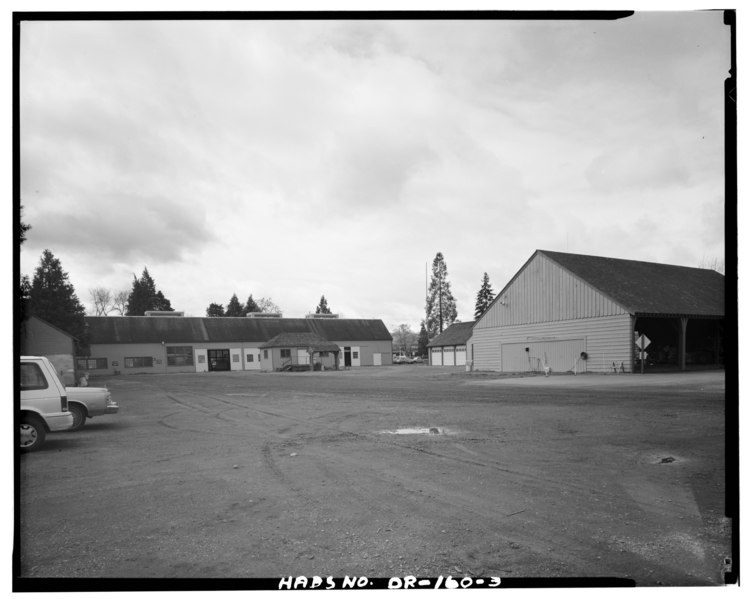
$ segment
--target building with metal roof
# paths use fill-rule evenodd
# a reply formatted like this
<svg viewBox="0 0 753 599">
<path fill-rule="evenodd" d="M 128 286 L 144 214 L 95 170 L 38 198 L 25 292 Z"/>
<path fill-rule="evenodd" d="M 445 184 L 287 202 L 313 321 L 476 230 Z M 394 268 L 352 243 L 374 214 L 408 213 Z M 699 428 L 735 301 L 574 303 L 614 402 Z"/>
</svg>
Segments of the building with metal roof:
<svg viewBox="0 0 753 599">
<path fill-rule="evenodd" d="M 725 276 L 712 270 L 628 260 L 537 250 L 503 289 L 474 325 L 470 342 L 471 359 L 475 369 L 507 372 L 554 371 L 636 372 L 642 369 L 684 369 L 697 366 L 716 367 L 723 365 L 723 338 L 725 309 Z"/>
<path fill-rule="evenodd" d="M 155 314 L 147 316 L 91 316 L 86 318 L 91 354 L 87 363 L 79 359 L 80 364 L 94 365 L 91 374 L 190 372 L 200 372 L 220 370 L 269 370 L 278 367 L 277 362 L 263 361 L 262 347 L 275 338 L 291 340 L 318 339 L 323 352 L 332 352 L 332 363 L 340 368 L 392 364 L 392 337 L 382 320 L 350 319 L 218 317 L 187 317 Z M 287 348 L 298 357 L 298 345 Z"/>
</svg>

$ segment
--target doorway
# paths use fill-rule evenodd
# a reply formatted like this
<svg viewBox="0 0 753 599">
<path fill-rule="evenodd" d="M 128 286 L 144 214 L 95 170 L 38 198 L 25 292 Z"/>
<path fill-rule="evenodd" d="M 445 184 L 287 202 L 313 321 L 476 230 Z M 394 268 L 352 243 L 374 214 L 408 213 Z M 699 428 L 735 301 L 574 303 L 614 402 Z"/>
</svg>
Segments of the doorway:
<svg viewBox="0 0 753 599">
<path fill-rule="evenodd" d="M 345 348 L 344 346 L 344 366 L 347 368 L 351 367 L 351 348 L 346 346 Z"/>
<path fill-rule="evenodd" d="M 209 371 L 228 371 L 231 369 L 230 360 L 230 353 L 229 349 L 207 349 L 208 359 Z"/>
</svg>

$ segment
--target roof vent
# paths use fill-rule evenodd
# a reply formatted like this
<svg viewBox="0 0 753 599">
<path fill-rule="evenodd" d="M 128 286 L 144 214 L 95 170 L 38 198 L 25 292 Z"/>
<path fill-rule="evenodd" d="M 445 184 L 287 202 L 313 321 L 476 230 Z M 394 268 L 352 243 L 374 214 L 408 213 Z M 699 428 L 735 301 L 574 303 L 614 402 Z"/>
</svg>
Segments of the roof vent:
<svg viewBox="0 0 753 599">
<path fill-rule="evenodd" d="M 310 313 L 305 316 L 305 318 L 310 319 L 337 319 L 341 316 L 338 314 L 312 313 Z"/>
<path fill-rule="evenodd" d="M 257 312 L 250 312 L 246 314 L 246 317 L 251 318 L 282 318 L 282 313 Z"/>
<path fill-rule="evenodd" d="M 153 311 L 147 311 L 143 314 L 148 317 L 160 316 L 177 317 L 184 317 L 184 311 L 159 311 L 155 310 Z"/>
</svg>

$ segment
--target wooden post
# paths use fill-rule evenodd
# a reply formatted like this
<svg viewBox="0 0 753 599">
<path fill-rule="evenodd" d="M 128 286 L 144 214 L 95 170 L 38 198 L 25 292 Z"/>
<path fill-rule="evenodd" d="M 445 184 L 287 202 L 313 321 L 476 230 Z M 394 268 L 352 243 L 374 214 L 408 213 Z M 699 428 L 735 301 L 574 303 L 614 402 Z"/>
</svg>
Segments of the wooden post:
<svg viewBox="0 0 753 599">
<path fill-rule="evenodd" d="M 641 365 L 641 374 L 644 374 L 645 351 L 645 336 L 641 335 L 640 339 L 641 339 L 640 351 Z"/>
<path fill-rule="evenodd" d="M 682 317 L 680 320 L 681 325 L 680 327 L 678 348 L 679 358 L 679 364 L 682 371 L 686 370 L 686 332 L 688 321 L 688 317 Z"/>
</svg>

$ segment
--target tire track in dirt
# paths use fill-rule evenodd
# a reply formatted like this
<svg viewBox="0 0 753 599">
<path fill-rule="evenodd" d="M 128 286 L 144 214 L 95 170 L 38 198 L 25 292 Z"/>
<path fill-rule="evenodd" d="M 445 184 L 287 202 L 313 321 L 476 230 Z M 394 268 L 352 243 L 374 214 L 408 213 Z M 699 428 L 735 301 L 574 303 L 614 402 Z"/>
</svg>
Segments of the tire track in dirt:
<svg viewBox="0 0 753 599">
<path fill-rule="evenodd" d="M 267 466 L 281 483 L 303 501 L 320 509 L 326 508 L 326 501 L 309 492 L 285 472 L 286 468 L 271 455 L 275 447 L 300 447 L 306 443 L 308 457 L 315 458 L 310 448 L 315 444 L 319 445 L 315 466 L 333 485 L 347 488 L 349 495 L 355 496 L 373 511 L 380 507 L 370 501 L 370 489 L 375 485 L 403 486 L 402 492 L 409 495 L 417 493 L 412 478 L 399 474 L 386 475 L 374 469 L 364 472 L 364 459 L 350 459 L 340 451 L 332 451 L 326 447 L 334 439 L 347 439 L 393 447 L 430 456 L 440 461 L 494 472 L 515 478 L 512 484 L 547 488 L 550 494 L 566 487 L 574 501 L 592 499 L 595 494 L 605 501 L 618 501 L 619 495 L 595 488 L 590 484 L 579 484 L 505 466 L 490 456 L 478 454 L 462 456 L 450 454 L 442 448 L 422 446 L 416 443 L 387 439 L 378 433 L 345 431 L 340 427 L 343 423 L 361 415 L 344 410 L 335 411 L 312 418 L 296 417 L 218 396 L 209 396 L 212 400 L 231 408 L 216 412 L 201 406 L 196 410 L 228 420 L 227 412 L 240 408 L 248 414 L 262 414 L 271 418 L 283 420 L 289 424 L 277 429 L 278 435 L 287 439 L 279 442 L 267 442 L 263 450 Z M 593 573 L 593 565 L 589 557 L 578 558 L 575 554 L 593 555 L 593 542 L 584 544 L 581 550 L 573 546 L 573 532 L 564 535 L 552 534 L 552 527 L 545 528 L 538 534 L 507 522 L 508 514 L 488 514 L 488 502 L 463 493 L 449 493 L 447 488 L 436 488 L 433 500 L 445 503 L 444 510 L 457 514 L 467 513 L 477 518 L 487 518 L 491 527 L 504 529 L 514 547 L 528 547 L 543 559 L 551 559 L 551 553 L 567 557 L 570 567 L 585 573 Z M 360 468 L 364 483 L 345 475 L 331 465 L 350 461 L 350 466 Z M 584 528 L 575 535 L 575 539 L 588 539 L 590 531 Z M 649 502 L 643 507 L 652 507 Z"/>
</svg>

